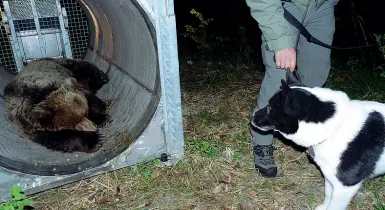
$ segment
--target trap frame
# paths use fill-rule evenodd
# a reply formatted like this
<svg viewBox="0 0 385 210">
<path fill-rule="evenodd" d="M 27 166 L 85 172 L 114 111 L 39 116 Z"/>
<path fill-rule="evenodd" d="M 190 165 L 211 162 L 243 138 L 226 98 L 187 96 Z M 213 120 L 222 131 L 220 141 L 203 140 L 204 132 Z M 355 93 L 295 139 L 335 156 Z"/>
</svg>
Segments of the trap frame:
<svg viewBox="0 0 385 210">
<path fill-rule="evenodd" d="M 107 73 L 112 74 L 114 79 L 123 77 L 113 75 L 123 71 L 124 78 L 130 78 L 138 84 L 134 88 L 121 81 L 116 81 L 109 87 L 101 91 L 100 95 L 113 95 L 124 98 L 125 93 L 138 95 L 133 104 L 128 106 L 124 100 L 118 101 L 115 107 L 117 123 L 105 131 L 116 138 L 121 131 L 130 130 L 129 136 L 131 144 L 116 150 L 113 154 L 106 152 L 95 159 L 74 155 L 73 160 L 84 159 L 70 166 L 58 165 L 41 167 L 10 160 L 6 157 L 0 156 L 0 202 L 10 199 L 9 189 L 10 185 L 21 186 L 26 195 L 32 194 L 100 174 L 159 158 L 164 165 L 174 165 L 184 157 L 184 144 L 179 76 L 179 67 L 177 51 L 176 30 L 173 0 L 120 0 L 113 3 L 109 0 L 76 0 L 83 10 L 88 21 L 88 30 L 82 29 L 84 37 L 90 36 L 89 41 L 85 38 L 79 41 L 75 38 L 80 35 L 67 24 L 66 19 L 81 20 L 76 12 L 66 9 L 71 4 L 71 0 L 33 0 L 35 5 L 55 3 L 57 9 L 55 14 L 50 16 L 58 17 L 58 25 L 50 33 L 54 33 L 59 41 L 58 53 L 50 57 L 72 57 L 79 58 L 83 49 L 87 53 L 81 58 L 91 61 Z M 22 49 L 13 42 L 17 38 L 15 26 L 11 26 L 8 35 L 2 37 L 9 38 L 12 54 L 8 51 L 0 51 L 1 57 L 7 53 L 8 65 L 20 72 L 19 59 L 28 61 L 28 56 L 20 56 Z M 112 14 L 128 14 L 131 19 L 132 30 L 116 30 L 111 34 L 105 33 L 104 28 L 112 30 L 118 26 L 108 26 Z M 123 42 L 134 33 L 148 33 L 153 40 L 153 46 L 142 41 L 139 36 L 128 44 L 115 45 L 116 40 Z M 39 31 L 34 34 L 39 40 L 39 50 L 48 48 L 44 44 L 46 32 L 42 26 Z M 156 68 L 152 76 L 141 80 L 137 75 L 148 73 L 150 68 Z M 146 57 L 146 52 L 140 51 L 148 46 L 150 58 L 135 64 L 137 58 Z M 33 21 L 36 30 L 45 17 L 40 17 L 35 15 Z M 6 11 L 11 10 L 12 4 L 22 0 L 8 0 L 4 7 Z M 15 132 L 9 137 L 17 143 L 27 141 L 19 138 Z M 128 117 L 135 117 L 135 114 L 144 115 L 134 122 L 126 119 Z M 125 23 L 127 16 L 117 16 L 117 22 Z M 126 109 L 138 110 L 138 113 L 121 113 Z M 3 130 L 9 130 L 10 126 L 1 121 Z M 19 156 L 23 156 L 23 152 L 32 148 L 25 148 L 17 152 Z M 125 137 L 119 136 L 115 141 L 124 141 Z M 0 102 L 0 110 L 4 116 L 3 104 Z M 126 63 L 126 60 L 132 61 L 134 67 Z M 134 43 L 141 43 L 146 43 L 137 47 Z M 110 48 L 111 43 L 115 44 L 114 49 Z M 151 56 L 155 57 L 155 62 L 151 61 Z M 140 31 L 140 28 L 146 28 L 146 31 Z M 138 109 L 144 105 L 146 109 Z M 135 32 L 136 26 L 140 32 Z M 39 55 L 44 58 L 44 53 Z M 86 49 L 84 43 L 88 44 Z M 99 18 L 103 16 L 107 19 Z"/>
</svg>

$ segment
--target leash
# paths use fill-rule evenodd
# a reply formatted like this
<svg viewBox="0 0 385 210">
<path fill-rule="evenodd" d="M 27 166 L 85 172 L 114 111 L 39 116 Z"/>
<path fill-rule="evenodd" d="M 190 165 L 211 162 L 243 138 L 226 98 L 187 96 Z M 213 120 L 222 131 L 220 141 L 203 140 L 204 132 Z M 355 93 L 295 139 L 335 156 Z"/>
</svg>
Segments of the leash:
<svg viewBox="0 0 385 210">
<path fill-rule="evenodd" d="M 313 36 L 310 33 L 303 25 L 303 23 L 301 23 L 289 12 L 283 6 L 284 13 L 283 15 L 286 20 L 292 25 L 299 30 L 299 31 L 307 40 L 307 41 L 321 46 L 330 49 L 343 50 L 360 49 L 368 47 L 376 46 L 378 44 L 372 44 L 360 46 L 350 47 L 337 47 L 326 44 L 317 39 Z M 283 5 L 284 2 L 293 2 L 290 0 L 281 0 Z M 305 14 L 303 20 L 305 19 L 306 13 Z M 308 5 L 310 1 L 311 0 L 308 0 Z M 307 7 L 306 11 L 307 13 L 308 8 Z"/>
<path fill-rule="evenodd" d="M 283 15 L 286 20 L 292 25 L 296 28 L 297 28 L 300 33 L 298 34 L 296 42 L 296 47 L 294 48 L 297 48 L 299 40 L 300 34 L 302 34 L 307 40 L 307 41 L 321 46 L 330 49 L 343 50 L 358 49 L 375 46 L 378 44 L 373 44 L 360 46 L 352 47 L 337 47 L 326 44 L 317 39 L 313 36 L 310 33 L 304 26 L 303 24 L 307 14 L 309 8 L 310 2 L 310 0 L 308 0 L 308 2 L 301 22 L 299 22 L 290 12 L 289 13 L 285 7 L 283 7 L 284 13 Z M 296 66 L 296 69 L 292 72 L 289 68 L 285 69 L 286 71 L 286 79 L 287 81 L 289 77 L 293 81 L 298 81 L 298 84 L 301 84 L 301 80 Z M 282 7 L 284 4 L 284 2 L 288 2 L 292 3 L 292 1 L 290 0 L 281 0 L 282 2 Z M 273 58 L 274 62 L 276 62 L 275 57 L 274 55 Z"/>
</svg>

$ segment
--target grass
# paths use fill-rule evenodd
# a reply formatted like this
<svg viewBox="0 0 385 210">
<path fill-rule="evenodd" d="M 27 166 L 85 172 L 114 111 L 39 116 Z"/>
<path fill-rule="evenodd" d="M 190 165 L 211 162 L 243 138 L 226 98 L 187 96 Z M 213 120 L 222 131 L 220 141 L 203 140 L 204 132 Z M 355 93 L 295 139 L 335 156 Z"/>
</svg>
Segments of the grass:
<svg viewBox="0 0 385 210">
<path fill-rule="evenodd" d="M 235 64 L 230 61 L 201 62 L 196 63 L 187 59 L 180 63 L 181 71 L 183 112 L 185 135 L 185 158 L 175 166 L 170 168 L 163 167 L 156 161 L 122 169 L 73 183 L 28 197 L 33 200 L 35 207 L 40 210 L 73 209 L 176 209 L 294 209 L 312 209 L 323 201 L 323 180 L 318 170 L 308 160 L 305 154 L 280 141 L 273 142 L 277 149 L 275 153 L 279 172 L 276 179 L 267 179 L 258 175 L 253 167 L 250 133 L 247 126 L 250 112 L 256 100 L 263 73 L 255 69 L 260 67 Z M 333 69 L 327 86 L 346 91 L 354 98 L 385 100 L 384 89 L 385 82 L 368 71 L 354 73 Z M 351 205 L 351 209 L 379 209 L 384 201 L 385 179 L 380 177 L 365 184 Z"/>
</svg>

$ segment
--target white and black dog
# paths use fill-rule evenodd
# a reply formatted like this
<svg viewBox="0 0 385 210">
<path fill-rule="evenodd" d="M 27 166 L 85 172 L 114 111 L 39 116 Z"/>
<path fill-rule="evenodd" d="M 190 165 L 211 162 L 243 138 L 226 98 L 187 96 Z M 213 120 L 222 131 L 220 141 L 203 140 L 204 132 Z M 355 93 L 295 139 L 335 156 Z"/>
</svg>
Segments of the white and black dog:
<svg viewBox="0 0 385 210">
<path fill-rule="evenodd" d="M 282 80 L 282 85 L 280 89 L 269 101 L 267 106 L 252 114 L 251 126 L 264 131 L 272 130 L 279 132 L 282 136 L 298 145 L 308 148 L 314 161 L 320 167 L 325 179 L 325 198 L 323 203 L 316 208 L 316 210 L 340 210 L 347 209 L 352 199 L 360 188 L 365 180 L 376 177 L 385 173 L 385 104 L 373 101 L 367 101 L 351 100 L 346 93 L 326 88 L 316 87 L 312 88 L 301 85 L 294 77 L 289 75 L 286 82 Z"/>
</svg>

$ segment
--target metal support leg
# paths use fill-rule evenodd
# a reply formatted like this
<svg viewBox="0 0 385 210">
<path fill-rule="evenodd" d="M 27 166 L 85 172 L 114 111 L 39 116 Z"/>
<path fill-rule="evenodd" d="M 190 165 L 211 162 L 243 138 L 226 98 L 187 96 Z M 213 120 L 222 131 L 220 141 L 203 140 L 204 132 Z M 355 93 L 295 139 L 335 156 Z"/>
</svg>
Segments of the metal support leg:
<svg viewBox="0 0 385 210">
<path fill-rule="evenodd" d="M 179 74 L 179 67 L 177 49 L 177 43 L 174 11 L 173 8 L 173 0 L 159 0 L 154 1 L 155 13 L 158 17 L 157 18 L 156 26 L 158 46 L 162 93 L 162 104 L 164 112 L 164 130 L 166 142 L 167 152 L 170 157 L 169 161 L 165 164 L 170 165 L 174 165 L 184 157 L 184 136 L 183 129 L 180 85 L 178 81 L 180 81 Z"/>
</svg>

